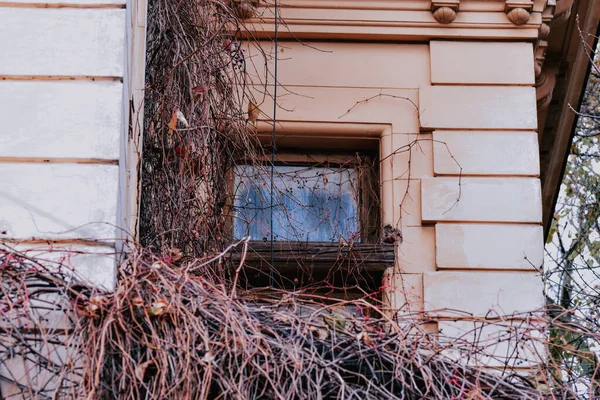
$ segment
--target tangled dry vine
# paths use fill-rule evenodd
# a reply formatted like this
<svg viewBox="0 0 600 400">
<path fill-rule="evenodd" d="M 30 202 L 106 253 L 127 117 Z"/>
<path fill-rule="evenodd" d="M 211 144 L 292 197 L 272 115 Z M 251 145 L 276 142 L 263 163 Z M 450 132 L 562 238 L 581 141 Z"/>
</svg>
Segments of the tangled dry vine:
<svg viewBox="0 0 600 400">
<path fill-rule="evenodd" d="M 251 127 L 246 113 L 240 108 L 250 94 L 245 74 L 246 62 L 244 52 L 237 37 L 242 28 L 240 20 L 236 16 L 235 3 L 216 1 L 190 1 L 174 2 L 156 0 L 149 2 L 147 41 L 147 63 L 145 107 L 145 134 L 143 146 L 143 182 L 141 205 L 141 243 L 163 253 L 174 246 L 189 255 L 201 257 L 224 247 L 231 239 L 224 227 L 225 218 L 223 210 L 227 202 L 227 174 L 241 156 L 255 160 L 260 149 L 250 133 Z"/>
<path fill-rule="evenodd" d="M 317 296 L 286 292 L 258 297 L 252 292 L 242 292 L 235 298 L 230 288 L 209 278 L 216 263 L 171 261 L 143 252 L 135 254 L 121 267 L 119 283 L 113 292 L 101 292 L 74 282 L 72 272 L 56 269 L 13 250 L 4 249 L 0 254 L 3 282 L 2 290 L 3 338 L 0 348 L 3 380 L 15 383 L 19 389 L 13 395 L 27 398 L 204 399 L 302 399 L 311 398 L 334 399 L 430 398 L 441 399 L 524 399 L 555 398 L 552 393 L 540 391 L 536 384 L 514 374 L 501 375 L 468 366 L 445 355 L 448 345 L 444 346 L 423 328 L 423 322 L 410 318 L 400 322 L 389 319 L 370 303 L 358 300 L 325 304 Z M 11 374 L 21 362 L 27 366 L 26 379 Z M 347 311 L 352 308 L 356 310 L 371 308 L 375 315 L 371 318 Z M 449 346 L 466 354 L 482 350 L 465 343 L 464 348 Z"/>
<path fill-rule="evenodd" d="M 117 399 L 382 399 L 389 398 L 412 399 L 526 399 L 574 397 L 572 388 L 554 388 L 548 374 L 541 373 L 538 381 L 524 378 L 506 366 L 499 372 L 469 366 L 471 361 L 499 342 L 451 341 L 427 330 L 428 321 L 423 314 L 391 317 L 379 301 L 386 284 L 362 293 L 366 298 L 336 301 L 322 296 L 319 291 L 248 290 L 239 286 L 244 244 L 232 237 L 229 190 L 232 170 L 239 160 L 258 166 L 270 156 L 255 135 L 254 123 L 260 110 L 245 73 L 248 61 L 239 38 L 247 33 L 240 18 L 240 1 L 151 0 L 148 12 L 148 42 L 142 174 L 141 245 L 131 244 L 128 256 L 119 267 L 118 285 L 108 293 L 87 284 L 68 268 L 68 256 L 58 262 L 31 256 L 17 247 L 0 248 L 1 291 L 0 296 L 0 381 L 11 383 L 12 393 L 0 393 L 0 398 Z M 512 359 L 520 359 L 524 348 L 535 347 L 533 332 L 545 327 L 514 327 L 513 332 L 518 338 Z M 352 241 L 341 243 L 345 248 L 339 266 L 352 256 Z M 473 321 L 480 326 L 504 321 L 482 319 Z M 242 257 L 224 249 L 233 250 L 236 242 Z M 334 290 L 325 276 L 326 290 Z"/>
</svg>

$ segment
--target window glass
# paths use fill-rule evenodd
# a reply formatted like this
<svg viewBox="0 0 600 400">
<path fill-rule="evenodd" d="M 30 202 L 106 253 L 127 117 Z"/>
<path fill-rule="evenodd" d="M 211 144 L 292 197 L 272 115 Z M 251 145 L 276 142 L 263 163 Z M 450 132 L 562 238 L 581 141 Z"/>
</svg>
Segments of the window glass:
<svg viewBox="0 0 600 400">
<path fill-rule="evenodd" d="M 271 206 L 273 219 L 273 241 L 309 241 L 336 242 L 341 238 L 359 241 L 358 200 L 358 171 L 354 168 L 311 167 L 301 166 L 275 166 L 273 176 L 273 196 L 271 200 L 271 166 L 261 166 L 239 165 L 235 168 L 234 197 L 234 233 L 237 238 L 248 236 L 253 240 L 271 240 Z"/>
</svg>

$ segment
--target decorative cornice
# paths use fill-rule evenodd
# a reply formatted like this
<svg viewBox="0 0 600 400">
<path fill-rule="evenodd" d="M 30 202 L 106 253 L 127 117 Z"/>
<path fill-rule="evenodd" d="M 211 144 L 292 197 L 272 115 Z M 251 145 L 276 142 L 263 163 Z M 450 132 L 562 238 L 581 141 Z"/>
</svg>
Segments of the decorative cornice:
<svg viewBox="0 0 600 400">
<path fill-rule="evenodd" d="M 534 55 L 534 59 L 536 74 L 536 78 L 540 74 L 544 64 L 546 51 L 548 46 L 548 42 L 544 40 L 537 40 Z"/>
<path fill-rule="evenodd" d="M 541 110 L 549 106 L 556 81 L 556 76 L 557 70 L 553 66 L 552 68 L 544 66 L 548 44 L 547 40 L 550 34 L 551 27 L 563 21 L 567 20 L 571 13 L 571 8 L 573 4 L 574 0 L 547 0 L 542 11 L 542 22 L 539 29 L 538 41 L 535 43 L 534 60 L 534 69 L 535 69 L 537 101 L 538 110 Z"/>
<path fill-rule="evenodd" d="M 505 11 L 507 14 L 507 18 L 514 24 L 518 26 L 525 24 L 530 20 L 534 4 L 532 0 L 506 0 Z"/>
<path fill-rule="evenodd" d="M 543 22 L 540 26 L 539 34 L 539 38 L 544 40 L 547 39 L 550 33 L 550 26 L 545 22 Z"/>
<path fill-rule="evenodd" d="M 433 0 L 431 3 L 431 10 L 436 21 L 442 24 L 448 24 L 454 21 L 459 10 L 460 0 L 445 0 L 441 1 Z"/>
<path fill-rule="evenodd" d="M 526 23 L 530 20 L 531 14 L 526 10 L 522 8 L 514 8 L 507 13 L 507 18 L 514 24 L 518 26 L 522 25 Z"/>
<path fill-rule="evenodd" d="M 529 0 L 525 3 L 512 1 L 509 6 L 519 5 L 531 10 L 529 20 L 521 25 L 516 25 L 507 18 L 506 0 L 470 0 L 466 1 L 450 0 L 278 0 L 279 16 L 285 23 L 280 25 L 279 37 L 306 40 L 320 39 L 327 40 L 382 40 L 405 41 L 425 41 L 435 39 L 484 40 L 534 40 L 538 38 L 542 15 L 546 0 Z M 273 0 L 262 0 L 255 16 L 244 22 L 250 37 L 262 39 L 272 39 L 274 32 Z"/>
</svg>

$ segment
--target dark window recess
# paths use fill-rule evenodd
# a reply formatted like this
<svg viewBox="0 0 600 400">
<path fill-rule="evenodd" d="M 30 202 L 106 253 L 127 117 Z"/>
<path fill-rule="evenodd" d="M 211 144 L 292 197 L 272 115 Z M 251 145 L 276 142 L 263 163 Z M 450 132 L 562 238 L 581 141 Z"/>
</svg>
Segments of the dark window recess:
<svg viewBox="0 0 600 400">
<path fill-rule="evenodd" d="M 275 166 L 240 164 L 234 168 L 232 181 L 232 234 L 239 239 L 246 236 L 251 238 L 240 283 L 253 287 L 272 286 L 292 289 L 313 286 L 336 297 L 348 298 L 379 291 L 383 271 L 394 264 L 394 245 L 380 242 L 380 220 L 378 162 L 376 155 L 355 153 L 342 155 L 302 154 L 296 152 L 279 154 Z M 233 261 L 241 259 L 238 252 Z"/>
</svg>

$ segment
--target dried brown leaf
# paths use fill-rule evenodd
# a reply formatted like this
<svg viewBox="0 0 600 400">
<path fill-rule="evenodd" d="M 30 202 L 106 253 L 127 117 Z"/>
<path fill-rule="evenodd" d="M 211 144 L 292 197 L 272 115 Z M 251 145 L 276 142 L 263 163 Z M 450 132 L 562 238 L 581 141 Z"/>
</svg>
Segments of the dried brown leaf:
<svg viewBox="0 0 600 400">
<path fill-rule="evenodd" d="M 137 378 L 142 382 L 147 369 L 150 365 L 154 364 L 154 360 L 150 360 L 138 365 L 135 369 L 135 374 Z"/>
</svg>

